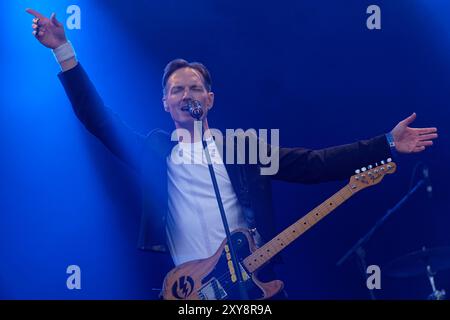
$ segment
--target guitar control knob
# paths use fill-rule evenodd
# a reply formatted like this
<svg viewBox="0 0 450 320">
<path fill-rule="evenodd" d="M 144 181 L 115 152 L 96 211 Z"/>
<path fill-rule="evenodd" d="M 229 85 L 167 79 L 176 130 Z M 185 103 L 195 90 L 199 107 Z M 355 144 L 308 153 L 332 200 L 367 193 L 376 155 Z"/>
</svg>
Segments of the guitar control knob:
<svg viewBox="0 0 450 320">
<path fill-rule="evenodd" d="M 355 169 L 355 173 L 358 174 L 361 172 L 358 168 L 356 171 Z"/>
<path fill-rule="evenodd" d="M 367 170 L 366 167 L 364 167 L 360 169 L 362 170 L 360 171 L 365 172 Z"/>
</svg>

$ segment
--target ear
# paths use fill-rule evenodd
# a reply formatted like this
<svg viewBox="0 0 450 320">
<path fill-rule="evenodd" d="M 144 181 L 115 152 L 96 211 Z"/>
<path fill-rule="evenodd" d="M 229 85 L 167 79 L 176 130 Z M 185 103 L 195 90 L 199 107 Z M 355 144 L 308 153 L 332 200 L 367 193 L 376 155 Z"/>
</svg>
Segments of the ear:
<svg viewBox="0 0 450 320">
<path fill-rule="evenodd" d="M 164 110 L 167 112 L 169 112 L 169 110 L 166 99 L 164 96 L 162 99 Z"/>
<path fill-rule="evenodd" d="M 214 103 L 214 94 L 213 92 L 209 92 L 208 95 L 208 102 L 207 109 L 209 110 L 213 107 Z"/>
</svg>

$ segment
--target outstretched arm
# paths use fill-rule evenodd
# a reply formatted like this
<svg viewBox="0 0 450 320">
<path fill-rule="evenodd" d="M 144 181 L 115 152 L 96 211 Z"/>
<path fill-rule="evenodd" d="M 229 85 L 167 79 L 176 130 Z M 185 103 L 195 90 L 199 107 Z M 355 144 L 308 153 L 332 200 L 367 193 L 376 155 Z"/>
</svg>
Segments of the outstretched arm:
<svg viewBox="0 0 450 320">
<path fill-rule="evenodd" d="M 139 171 L 140 165 L 140 158 L 146 137 L 136 132 L 125 124 L 118 115 L 105 106 L 95 87 L 82 67 L 77 61 L 74 55 L 73 49 L 66 37 L 63 26 L 56 18 L 54 12 L 49 19 L 33 9 L 27 9 L 26 11 L 34 16 L 32 27 L 34 29 L 33 34 L 42 45 L 53 50 L 61 67 L 62 71 L 59 76 L 76 115 L 90 133 L 97 137 L 107 148 L 122 160 L 133 168 Z"/>
<path fill-rule="evenodd" d="M 438 137 L 437 128 L 433 127 L 425 128 L 412 128 L 408 126 L 417 118 L 414 112 L 412 115 L 398 123 L 390 133 L 394 144 L 390 147 L 385 135 L 381 135 L 372 139 L 360 141 L 355 143 L 327 148 L 319 150 L 313 150 L 301 148 L 280 148 L 279 153 L 280 154 L 279 171 L 273 178 L 286 181 L 308 183 L 315 183 L 333 180 L 341 180 L 350 177 L 356 169 L 385 160 L 390 157 L 392 149 L 399 153 L 407 154 L 421 152 L 433 145 L 433 140 Z"/>
</svg>

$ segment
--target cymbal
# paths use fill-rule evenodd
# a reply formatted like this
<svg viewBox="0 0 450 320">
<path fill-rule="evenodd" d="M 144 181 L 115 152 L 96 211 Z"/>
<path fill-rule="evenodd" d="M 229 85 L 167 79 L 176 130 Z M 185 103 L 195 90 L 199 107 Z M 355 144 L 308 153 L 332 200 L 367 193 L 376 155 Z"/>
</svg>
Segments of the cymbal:
<svg viewBox="0 0 450 320">
<path fill-rule="evenodd" d="M 422 250 L 415 251 L 398 258 L 390 262 L 384 269 L 387 275 L 394 277 L 410 277 L 427 274 L 427 266 L 430 265 L 432 273 L 433 272 L 450 269 L 450 247 L 439 247 L 430 249 L 423 247 Z"/>
</svg>

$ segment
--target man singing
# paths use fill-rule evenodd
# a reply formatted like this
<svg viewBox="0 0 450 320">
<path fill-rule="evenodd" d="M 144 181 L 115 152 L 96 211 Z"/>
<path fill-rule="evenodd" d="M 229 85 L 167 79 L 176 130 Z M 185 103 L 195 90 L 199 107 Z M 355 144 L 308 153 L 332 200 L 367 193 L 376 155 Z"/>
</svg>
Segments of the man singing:
<svg viewBox="0 0 450 320">
<path fill-rule="evenodd" d="M 148 250 L 169 252 L 176 267 L 191 260 L 204 259 L 213 256 L 226 236 L 207 164 L 199 161 L 193 164 L 180 161 L 175 157 L 202 158 L 204 152 L 201 139 L 195 139 L 195 121 L 188 109 L 194 100 L 202 107 L 202 114 L 199 118 L 203 131 L 208 132 L 209 127 L 207 117 L 214 103 L 210 73 L 202 63 L 192 63 L 179 59 L 169 62 L 164 71 L 162 82 L 163 91 L 162 106 L 170 115 L 177 130 L 190 133 L 190 139 L 172 142 L 170 134 L 155 128 L 145 135 L 136 132 L 122 122 L 118 116 L 105 106 L 86 72 L 77 60 L 72 44 L 67 40 L 63 26 L 53 14 L 47 18 L 35 10 L 26 9 L 34 18 L 32 24 L 33 34 L 40 43 L 52 50 L 62 70 L 59 76 L 76 115 L 86 128 L 117 156 L 137 171 L 141 177 L 143 196 L 143 211 L 139 247 Z M 225 212 L 231 232 L 240 228 L 251 230 L 256 244 L 260 246 L 275 236 L 271 195 L 271 179 L 302 183 L 318 183 L 327 181 L 347 179 L 353 174 L 354 170 L 392 157 L 392 153 L 420 153 L 433 144 L 432 140 L 438 137 L 436 128 L 413 128 L 409 127 L 416 117 L 414 113 L 399 123 L 388 133 L 364 141 L 317 150 L 302 148 L 277 148 L 279 168 L 273 175 L 261 175 L 261 163 L 225 164 L 221 141 L 216 141 L 206 134 L 204 138 L 211 153 L 218 149 L 220 157 L 213 165 Z M 265 273 L 260 278 L 275 279 L 269 267 Z M 173 153 L 175 145 L 180 152 Z M 273 151 L 272 146 L 268 145 L 269 152 Z"/>
</svg>

